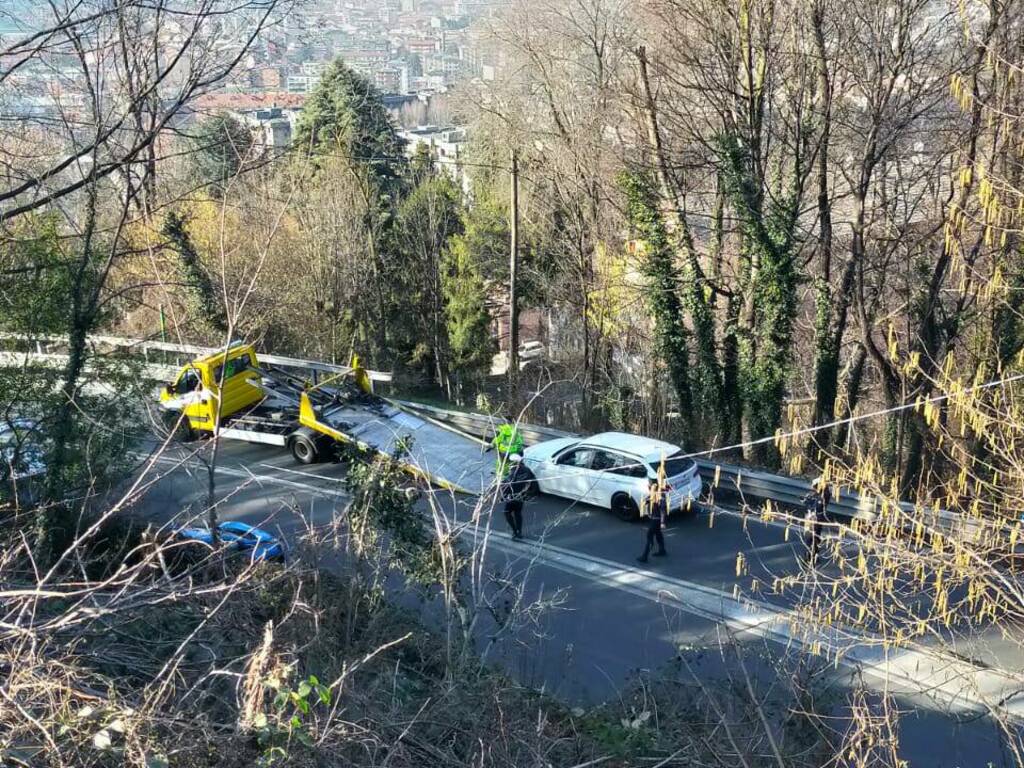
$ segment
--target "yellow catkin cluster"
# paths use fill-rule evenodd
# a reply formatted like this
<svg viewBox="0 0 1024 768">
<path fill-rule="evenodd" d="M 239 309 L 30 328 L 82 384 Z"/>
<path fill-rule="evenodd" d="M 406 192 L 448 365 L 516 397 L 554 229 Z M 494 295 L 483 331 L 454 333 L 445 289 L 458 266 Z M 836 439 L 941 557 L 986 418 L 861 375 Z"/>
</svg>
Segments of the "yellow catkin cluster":
<svg viewBox="0 0 1024 768">
<path fill-rule="evenodd" d="M 973 104 L 973 96 L 969 87 L 962 76 L 958 73 L 954 73 L 951 77 L 951 94 L 963 111 L 969 112 Z"/>
<path fill-rule="evenodd" d="M 741 552 L 737 554 L 735 570 L 736 577 L 741 577 L 747 573 L 747 562 L 744 554 Z"/>
</svg>

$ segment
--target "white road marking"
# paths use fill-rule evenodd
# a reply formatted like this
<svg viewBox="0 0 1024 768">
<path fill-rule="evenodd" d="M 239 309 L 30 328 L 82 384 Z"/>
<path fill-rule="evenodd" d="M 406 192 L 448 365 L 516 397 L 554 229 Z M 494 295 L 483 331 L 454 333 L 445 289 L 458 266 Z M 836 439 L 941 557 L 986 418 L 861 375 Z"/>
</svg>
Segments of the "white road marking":
<svg viewBox="0 0 1024 768">
<path fill-rule="evenodd" d="M 843 627 L 813 628 L 802 632 L 797 623 L 802 619 L 793 611 L 745 597 L 736 598 L 726 592 L 645 569 L 629 567 L 600 557 L 580 554 L 555 545 L 538 541 L 514 542 L 507 533 L 492 531 L 489 538 L 503 552 L 528 558 L 570 574 L 662 604 L 670 604 L 684 611 L 725 625 L 737 632 L 761 637 L 788 647 L 797 647 L 806 652 L 816 651 L 839 664 L 860 670 L 883 685 L 887 691 L 923 695 L 958 711 L 1001 710 L 1016 717 L 1024 717 L 1024 677 L 1008 671 L 980 667 L 947 654 L 922 648 L 885 648 L 879 639 Z"/>
<path fill-rule="evenodd" d="M 258 484 L 272 484 L 348 501 L 351 497 L 350 494 L 339 490 L 312 485 L 263 474 L 258 474 L 217 464 L 216 473 L 239 478 Z M 206 467 L 171 457 L 167 456 L 159 456 L 154 460 L 160 464 L 166 466 L 187 468 L 205 472 Z"/>
<path fill-rule="evenodd" d="M 321 475 L 313 472 L 306 472 L 285 467 L 265 463 L 261 463 L 260 466 L 278 471 L 318 480 L 325 480 L 336 483 L 341 483 L 345 481 L 341 478 L 336 478 L 325 475 Z"/>
<path fill-rule="evenodd" d="M 789 647 L 822 654 L 839 664 L 863 671 L 865 675 L 880 682 L 887 691 L 923 695 L 960 711 L 1000 710 L 1017 718 L 1024 717 L 1024 677 L 1007 671 L 981 667 L 943 653 L 922 648 L 886 648 L 877 638 L 842 627 L 810 628 L 802 631 L 798 626 L 802 618 L 793 611 L 645 569 L 631 567 L 599 557 L 579 553 L 541 541 L 516 542 L 506 533 L 492 529 L 487 533 L 490 543 L 507 554 L 525 557 L 578 577 L 661 604 L 670 604 L 686 612 L 725 625 L 738 632 L 755 635 Z M 271 484 L 344 499 L 350 496 L 340 491 L 220 466 L 216 472 L 253 482 Z M 163 465 L 182 465 L 181 461 L 163 455 L 155 460 Z"/>
</svg>

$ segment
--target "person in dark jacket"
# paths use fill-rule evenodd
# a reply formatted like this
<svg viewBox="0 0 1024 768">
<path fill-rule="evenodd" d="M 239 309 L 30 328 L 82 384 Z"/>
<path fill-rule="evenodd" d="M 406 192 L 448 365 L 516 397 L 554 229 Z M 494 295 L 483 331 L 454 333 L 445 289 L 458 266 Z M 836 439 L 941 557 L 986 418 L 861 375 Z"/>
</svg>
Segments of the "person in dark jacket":
<svg viewBox="0 0 1024 768">
<path fill-rule="evenodd" d="M 820 545 L 822 521 L 824 521 L 827 508 L 831 500 L 831 492 L 823 477 L 819 477 L 813 482 L 811 492 L 804 497 L 805 511 L 804 523 L 805 527 L 805 544 L 807 548 L 808 565 L 813 568 L 816 563 L 817 556 Z"/>
<path fill-rule="evenodd" d="M 647 563 L 652 548 L 656 540 L 659 549 L 654 552 L 654 556 L 666 556 L 665 540 L 663 532 L 667 523 L 668 511 L 668 496 L 667 489 L 662 488 L 657 479 L 650 479 L 648 497 L 643 501 L 642 516 L 646 517 L 647 523 L 646 541 L 643 553 L 637 560 L 642 563 Z"/>
<path fill-rule="evenodd" d="M 530 477 L 529 470 L 523 465 L 521 455 L 515 452 L 509 456 L 509 461 L 511 468 L 509 474 L 501 483 L 501 497 L 505 503 L 504 512 L 506 520 L 511 530 L 513 539 L 523 539 L 523 512 L 524 502 L 529 490 Z"/>
</svg>

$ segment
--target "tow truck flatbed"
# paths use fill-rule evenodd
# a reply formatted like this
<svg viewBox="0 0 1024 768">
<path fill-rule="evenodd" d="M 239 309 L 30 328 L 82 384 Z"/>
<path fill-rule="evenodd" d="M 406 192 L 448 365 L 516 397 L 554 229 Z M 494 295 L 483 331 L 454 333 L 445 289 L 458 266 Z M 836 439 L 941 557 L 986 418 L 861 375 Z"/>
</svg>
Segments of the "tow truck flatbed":
<svg viewBox="0 0 1024 768">
<path fill-rule="evenodd" d="M 451 427 L 413 413 L 394 402 L 375 395 L 366 372 L 355 363 L 348 373 L 312 386 L 293 375 L 260 366 L 252 345 L 235 344 L 224 351 L 195 360 L 181 369 L 174 382 L 161 390 L 161 406 L 177 421 L 186 423 L 188 434 L 209 433 L 224 438 L 289 448 L 298 462 L 309 464 L 319 459 L 336 444 L 355 444 L 361 449 L 397 457 L 411 473 L 438 486 L 463 493 L 482 494 L 494 485 L 496 465 L 486 442 Z"/>
<path fill-rule="evenodd" d="M 304 402 L 299 414 L 302 425 L 340 441 L 351 441 L 380 453 L 391 455 L 402 452 L 402 461 L 414 472 L 442 487 L 470 494 L 481 494 L 494 484 L 495 464 L 493 455 L 486 453 L 490 446 L 485 442 L 407 411 L 389 400 L 377 397 L 377 402 L 368 401 L 343 403 L 318 409 Z"/>
</svg>

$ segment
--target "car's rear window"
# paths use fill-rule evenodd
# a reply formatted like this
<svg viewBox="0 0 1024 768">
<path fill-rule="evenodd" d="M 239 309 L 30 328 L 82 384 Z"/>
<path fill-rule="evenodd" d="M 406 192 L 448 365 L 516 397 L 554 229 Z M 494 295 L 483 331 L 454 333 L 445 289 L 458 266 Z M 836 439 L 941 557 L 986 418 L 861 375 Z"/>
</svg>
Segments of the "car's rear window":
<svg viewBox="0 0 1024 768">
<path fill-rule="evenodd" d="M 692 458 L 687 458 L 680 452 L 665 459 L 665 477 L 675 477 L 687 473 L 693 469 L 696 463 Z M 657 474 L 661 461 L 651 462 L 651 467 L 654 473 Z"/>
</svg>

